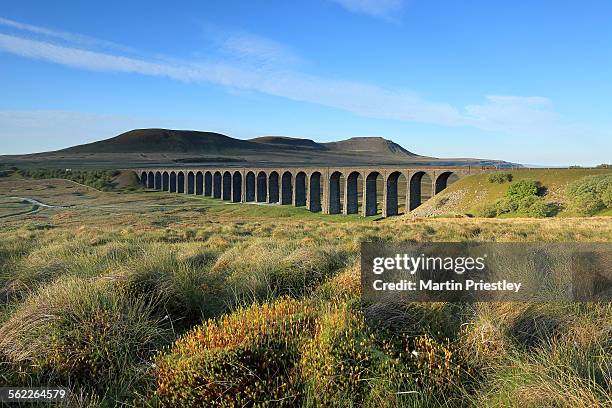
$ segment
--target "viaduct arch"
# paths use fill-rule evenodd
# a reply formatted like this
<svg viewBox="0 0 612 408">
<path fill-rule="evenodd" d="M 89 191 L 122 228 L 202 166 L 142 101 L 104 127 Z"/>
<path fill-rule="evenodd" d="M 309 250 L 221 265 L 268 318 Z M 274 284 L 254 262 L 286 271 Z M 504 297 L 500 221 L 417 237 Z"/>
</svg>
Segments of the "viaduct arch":
<svg viewBox="0 0 612 408">
<path fill-rule="evenodd" d="M 249 167 L 164 168 L 148 169 L 133 169 L 142 185 L 150 189 L 182 194 L 201 195 L 236 203 L 243 202 L 269 203 L 304 207 L 313 212 L 322 212 L 326 214 L 360 214 L 364 216 L 380 215 L 384 217 L 400 215 L 402 208 L 409 212 L 421 205 L 425 196 L 438 194 L 448 186 L 450 180 L 492 169 L 483 167 L 419 167 L 365 166 L 361 167 L 272 167 L 267 168 Z"/>
</svg>

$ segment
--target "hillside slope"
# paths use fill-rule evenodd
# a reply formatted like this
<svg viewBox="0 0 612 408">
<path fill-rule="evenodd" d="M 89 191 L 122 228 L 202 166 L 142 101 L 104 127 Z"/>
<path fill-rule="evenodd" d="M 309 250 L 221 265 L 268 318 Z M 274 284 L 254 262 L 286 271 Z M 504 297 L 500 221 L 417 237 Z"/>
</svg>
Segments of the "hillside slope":
<svg viewBox="0 0 612 408">
<path fill-rule="evenodd" d="M 283 136 L 264 136 L 255 138 L 249 140 L 253 142 L 264 145 L 280 147 L 287 148 L 298 148 L 318 150 L 328 150 L 324 145 L 309 139 L 287 137 Z"/>
<path fill-rule="evenodd" d="M 51 152 L 10 156 L 0 156 L 0 164 L 19 167 L 59 167 L 74 168 L 83 167 L 106 168 L 146 167 L 176 165 L 218 165 L 222 163 L 233 165 L 398 165 L 438 165 L 442 166 L 465 165 L 488 165 L 502 162 L 483 159 L 461 158 L 442 159 L 414 154 L 398 144 L 380 137 L 352 138 L 344 141 L 321 143 L 308 139 L 279 136 L 266 136 L 247 140 L 237 139 L 220 133 L 185 130 L 157 129 L 135 129 L 108 139 Z"/>
<path fill-rule="evenodd" d="M 561 210 L 557 216 L 576 216 L 568 207 L 568 198 L 565 191 L 568 185 L 574 181 L 590 175 L 612 174 L 611 169 L 520 169 L 508 171 L 513 177 L 512 182 L 498 183 L 492 183 L 488 181 L 489 173 L 484 173 L 465 177 L 452 184 L 433 199 L 426 202 L 412 212 L 408 216 L 436 216 L 459 215 L 477 215 L 483 206 L 490 205 L 503 198 L 511 184 L 521 180 L 532 180 L 539 181 L 545 189 L 543 197 L 547 203 L 559 204 Z"/>
<path fill-rule="evenodd" d="M 247 141 L 232 138 L 220 133 L 162 129 L 136 129 L 108 139 L 64 149 L 59 151 L 65 153 L 148 153 L 157 152 L 161 153 L 174 152 L 190 152 L 194 153 L 203 152 L 217 154 L 234 149 L 250 149 L 257 150 L 260 146 Z"/>
<path fill-rule="evenodd" d="M 325 143 L 324 145 L 331 150 L 338 151 L 367 152 L 372 152 L 388 154 L 398 156 L 407 156 L 416 157 L 417 155 L 407 150 L 398 144 L 380 137 L 355 137 L 342 141 Z"/>
<path fill-rule="evenodd" d="M 344 141 L 325 143 L 318 143 L 310 139 L 294 138 L 282 136 L 265 136 L 247 140 L 236 139 L 219 133 L 182 130 L 158 129 L 136 129 L 108 139 L 60 150 L 61 153 L 191 153 L 202 153 L 220 155 L 231 153 L 241 154 L 260 151 L 289 153 L 298 150 L 309 152 L 314 150 L 322 153 L 375 154 L 383 158 L 405 158 L 417 156 L 392 141 L 379 137 L 352 138 Z"/>
</svg>

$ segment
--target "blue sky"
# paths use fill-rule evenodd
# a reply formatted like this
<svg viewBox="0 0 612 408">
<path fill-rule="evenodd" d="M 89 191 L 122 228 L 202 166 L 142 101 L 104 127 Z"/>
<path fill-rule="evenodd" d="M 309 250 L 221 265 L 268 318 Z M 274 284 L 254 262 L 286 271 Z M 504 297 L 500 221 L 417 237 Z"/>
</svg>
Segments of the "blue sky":
<svg viewBox="0 0 612 408">
<path fill-rule="evenodd" d="M 543 165 L 594 164 L 612 161 L 612 1 L 473 1 L 467 2 L 424 0 L 184 1 L 171 7 L 168 2 L 4 1 L 0 13 L 0 154 L 51 150 L 105 138 L 133 128 L 158 127 L 219 131 L 241 139 L 264 135 L 284 135 L 328 141 L 357 136 L 380 136 L 394 140 L 415 153 L 443 157 L 480 157 Z"/>
</svg>

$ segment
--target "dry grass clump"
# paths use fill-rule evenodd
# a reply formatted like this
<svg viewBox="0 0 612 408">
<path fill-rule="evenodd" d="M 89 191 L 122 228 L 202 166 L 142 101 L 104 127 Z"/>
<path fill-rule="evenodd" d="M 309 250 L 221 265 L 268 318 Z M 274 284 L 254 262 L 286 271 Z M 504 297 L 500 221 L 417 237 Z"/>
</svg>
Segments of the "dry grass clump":
<svg viewBox="0 0 612 408">
<path fill-rule="evenodd" d="M 515 303 L 479 304 L 473 321 L 464 326 L 460 339 L 460 347 L 463 353 L 475 366 L 479 375 L 478 392 L 468 397 L 475 406 L 495 406 L 538 407 L 542 406 L 579 407 L 608 406 L 611 402 L 610 391 L 612 384 L 612 337 L 610 333 L 612 310 L 610 304 Z"/>
<path fill-rule="evenodd" d="M 596 381 L 594 373 L 586 377 L 579 372 L 575 366 L 566 364 L 563 358 L 555 352 L 541 351 L 533 355 L 517 355 L 511 364 L 498 368 L 482 387 L 482 393 L 478 395 L 474 403 L 479 406 L 538 407 L 548 406 L 561 407 L 599 407 L 610 406 L 612 402 L 610 395 L 610 362 L 607 363 L 607 377 L 608 383 L 603 385 Z M 592 365 L 596 358 L 609 359 L 610 349 L 607 356 L 580 352 L 565 348 L 562 353 L 578 354 Z"/>
<path fill-rule="evenodd" d="M 271 299 L 281 296 L 300 297 L 312 292 L 320 283 L 343 267 L 349 262 L 347 252 L 329 245 L 316 247 L 312 246 L 302 246 L 293 241 L 286 242 L 269 239 L 255 239 L 244 244 L 237 245 L 220 256 L 213 269 L 227 276 L 226 284 L 232 293 L 237 304 L 249 304 L 253 301 Z"/>
<path fill-rule="evenodd" d="M 316 312 L 310 303 L 288 299 L 282 299 L 271 304 L 250 307 L 208 322 L 179 339 L 168 353 L 160 355 L 156 361 L 157 398 L 165 406 L 295 406 L 300 399 L 301 391 L 296 375 L 295 363 L 300 338 L 312 329 Z"/>
<path fill-rule="evenodd" d="M 371 323 L 384 328 L 396 334 L 414 337 L 426 333 L 440 340 L 456 338 L 463 322 L 470 319 L 473 313 L 470 306 L 455 303 L 437 302 L 407 302 L 397 298 L 388 298 L 383 301 L 370 304 L 364 304 L 363 312 Z"/>
<path fill-rule="evenodd" d="M 13 366 L 17 367 L 35 383 L 45 383 L 52 379 L 86 385 L 103 392 L 114 390 L 118 393 L 126 392 L 140 380 L 146 367 L 146 362 L 152 352 L 168 341 L 169 333 L 165 325 L 154 313 L 155 307 L 154 301 L 149 298 L 138 296 L 128 296 L 110 283 L 103 280 L 65 277 L 40 290 L 19 307 L 0 328 L 0 355 Z"/>
<path fill-rule="evenodd" d="M 24 239 L 22 236 L 10 234 L 3 234 L 0 237 L 0 305 L 4 306 L 9 303 L 21 299 L 23 293 L 27 291 L 29 285 L 25 282 L 19 279 L 15 279 L 15 271 L 19 264 L 22 258 L 26 256 L 34 247 L 34 240 Z M 27 277 L 25 275 L 22 279 Z"/>
<path fill-rule="evenodd" d="M 490 312 L 487 304 L 480 304 L 479 308 L 485 310 L 479 310 L 475 315 L 473 319 L 463 324 L 461 328 L 458 341 L 465 354 L 470 356 L 470 361 L 472 365 L 483 371 L 495 364 L 501 363 L 506 356 L 507 352 L 512 349 L 512 343 L 509 338 L 505 335 L 504 328 L 499 322 L 496 316 Z"/>
<path fill-rule="evenodd" d="M 463 320 L 458 337 L 461 347 L 472 361 L 473 365 L 483 369 L 494 366 L 510 356 L 513 351 L 521 351 L 526 352 L 551 343 L 554 339 L 563 336 L 571 324 L 571 320 L 574 315 L 571 304 L 517 302 L 497 302 L 493 303 L 476 303 L 471 318 Z"/>
<path fill-rule="evenodd" d="M 64 275 L 83 277 L 94 277 L 116 268 L 131 259 L 138 259 L 145 254 L 142 246 L 133 242 L 119 241 L 106 243 L 92 242 L 88 239 L 77 237 L 67 238 L 51 233 L 44 239 L 39 239 L 37 246 L 32 248 L 18 259 L 13 260 L 10 268 L 5 270 L 3 276 L 5 283 L 4 289 L 9 296 L 20 299 L 31 293 L 35 292 L 41 285 L 47 284 Z"/>
<path fill-rule="evenodd" d="M 172 321 L 175 329 L 179 331 L 199 322 L 202 318 L 214 316 L 224 311 L 227 295 L 223 287 L 223 277 L 210 270 L 217 256 L 217 253 L 204 249 L 197 251 L 190 250 L 185 257 L 160 244 L 148 245 L 147 255 L 134 262 L 128 262 L 120 267 L 108 277 L 117 282 L 126 292 L 139 296 L 153 296 L 160 301 L 157 305 L 160 314 L 165 315 Z"/>
<path fill-rule="evenodd" d="M 318 286 L 314 294 L 314 297 L 322 301 L 336 303 L 342 303 L 349 300 L 358 298 L 361 293 L 361 272 L 359 263 L 353 263 L 353 264 L 345 268 L 329 279 Z"/>
</svg>

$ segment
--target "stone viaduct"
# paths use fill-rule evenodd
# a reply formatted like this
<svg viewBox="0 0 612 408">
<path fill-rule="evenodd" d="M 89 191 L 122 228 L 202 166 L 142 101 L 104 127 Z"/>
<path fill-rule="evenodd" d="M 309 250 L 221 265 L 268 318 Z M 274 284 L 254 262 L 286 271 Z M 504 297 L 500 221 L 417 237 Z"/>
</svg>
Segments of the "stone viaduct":
<svg viewBox="0 0 612 408">
<path fill-rule="evenodd" d="M 490 168 L 469 166 L 455 167 L 425 167 L 358 166 L 354 167 L 233 167 L 179 168 L 146 168 L 134 169 L 141 183 L 148 188 L 168 192 L 208 196 L 236 203 L 243 202 L 276 203 L 284 205 L 304 206 L 311 211 L 327 214 L 357 214 L 359 204 L 358 179 L 362 179 L 362 216 L 376 215 L 378 210 L 377 196 L 378 192 L 377 180 L 382 179 L 382 215 L 385 217 L 399 215 L 398 190 L 401 175 L 405 183 L 406 201 L 411 211 L 421 204 L 421 188 L 423 176 L 427 175 L 432 183 L 431 191 L 433 196 L 446 188 L 449 177 L 453 175 L 460 177 L 490 170 Z"/>
</svg>

